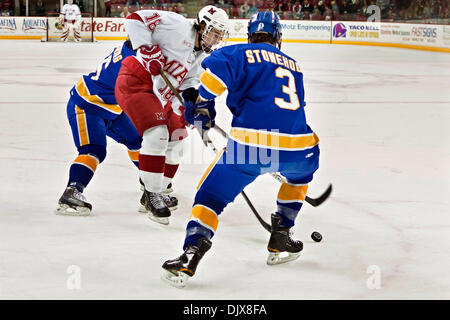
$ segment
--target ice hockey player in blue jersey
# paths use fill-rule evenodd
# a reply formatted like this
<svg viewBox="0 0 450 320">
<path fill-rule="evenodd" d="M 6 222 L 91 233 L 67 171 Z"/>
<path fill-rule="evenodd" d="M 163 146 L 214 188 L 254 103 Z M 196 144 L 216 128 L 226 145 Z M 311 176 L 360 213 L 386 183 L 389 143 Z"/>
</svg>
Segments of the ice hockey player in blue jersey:
<svg viewBox="0 0 450 320">
<path fill-rule="evenodd" d="M 211 239 L 215 233 L 219 222 L 218 217 L 224 209 L 243 189 L 260 175 L 267 172 L 278 172 L 286 178 L 287 183 L 282 183 L 277 196 L 277 210 L 271 217 L 272 228 L 271 235 L 267 248 L 269 252 L 267 264 L 271 265 L 290 261 L 298 258 L 303 248 L 302 242 L 291 238 L 290 232 L 305 199 L 308 185 L 319 165 L 319 139 L 306 122 L 303 80 L 303 75 L 297 62 L 293 59 L 280 51 L 281 43 L 281 28 L 278 16 L 273 12 L 260 12 L 251 17 L 248 26 L 248 44 L 240 44 L 228 46 L 215 51 L 201 63 L 206 71 L 202 74 L 197 103 L 185 101 L 185 120 L 192 124 L 202 124 L 203 129 L 207 129 L 207 123 L 214 125 L 214 99 L 228 89 L 226 104 L 233 115 L 232 126 L 227 145 L 208 168 L 200 181 L 186 230 L 186 235 L 183 247 L 184 253 L 176 259 L 164 261 L 162 279 L 177 287 L 184 287 L 188 279 L 194 275 L 199 262 L 211 246 Z M 207 109 L 211 115 L 209 119 L 204 113 L 199 114 L 197 109 Z"/>
<path fill-rule="evenodd" d="M 83 191 L 91 180 L 97 167 L 106 157 L 107 136 L 127 147 L 129 156 L 138 168 L 138 158 L 142 140 L 133 124 L 117 103 L 114 94 L 116 79 L 120 69 L 122 60 L 135 53 L 127 41 L 115 49 L 99 64 L 97 71 L 87 75 L 83 75 L 76 85 L 70 90 L 70 98 L 67 105 L 67 117 L 70 124 L 75 145 L 78 151 L 78 155 L 70 166 L 68 184 L 58 203 L 55 214 L 66 215 L 89 215 L 93 206 L 85 200 Z"/>
</svg>

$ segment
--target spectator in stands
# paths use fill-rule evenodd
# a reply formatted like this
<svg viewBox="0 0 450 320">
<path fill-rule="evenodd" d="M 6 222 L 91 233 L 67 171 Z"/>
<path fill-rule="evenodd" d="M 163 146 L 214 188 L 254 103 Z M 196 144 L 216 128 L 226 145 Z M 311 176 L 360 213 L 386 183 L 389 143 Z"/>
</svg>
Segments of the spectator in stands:
<svg viewBox="0 0 450 320">
<path fill-rule="evenodd" d="M 79 8 L 81 13 L 84 13 L 85 11 L 84 2 L 81 0 L 74 0 L 73 3 L 77 5 L 78 5 Z"/>
<path fill-rule="evenodd" d="M 429 2 L 428 0 L 425 4 L 424 8 L 423 9 L 423 17 L 421 18 L 426 19 L 432 18 L 431 17 L 431 12 Z"/>
<path fill-rule="evenodd" d="M 248 4 L 247 0 L 245 0 L 243 4 L 241 5 L 239 9 L 240 13 L 240 17 L 245 18 L 247 18 L 249 14 L 250 8 L 249 4 Z"/>
<path fill-rule="evenodd" d="M 26 0 L 21 0 L 20 3 L 20 16 L 26 16 Z M 1 0 L 0 2 L 0 9 L 1 7 Z"/>
<path fill-rule="evenodd" d="M 129 0 L 126 2 L 126 6 L 128 7 L 132 5 L 140 6 L 140 2 L 139 4 L 138 0 Z"/>
<path fill-rule="evenodd" d="M 279 3 L 277 4 L 274 10 L 278 15 L 282 20 L 283 18 L 284 9 L 283 11 L 283 4 L 281 2 L 277 2 Z"/>
<path fill-rule="evenodd" d="M 178 6 L 178 13 L 183 16 L 187 18 L 188 16 L 188 15 L 183 4 L 184 3 L 179 3 Z"/>
<path fill-rule="evenodd" d="M 105 8 L 105 17 L 111 17 L 111 0 L 104 0 Z"/>
<path fill-rule="evenodd" d="M 254 14 L 258 12 L 258 9 L 256 5 L 256 1 L 255 1 L 251 3 L 250 2 L 250 7 L 248 13 L 247 18 L 249 18 Z"/>
<path fill-rule="evenodd" d="M 13 1 L 11 0 L 2 0 L 4 1 L 0 1 L 0 5 L 1 15 L 4 16 L 13 16 L 14 14 L 14 8 Z"/>
<path fill-rule="evenodd" d="M 35 5 L 35 15 L 38 16 L 44 16 L 46 15 L 46 11 L 45 4 L 42 0 L 37 0 L 36 4 Z"/>
<path fill-rule="evenodd" d="M 303 11 L 302 14 L 302 20 L 311 20 L 310 13 L 309 11 Z"/>
<path fill-rule="evenodd" d="M 322 16 L 318 7 L 318 5 L 315 5 L 313 11 L 312 15 L 311 16 L 311 20 L 317 21 L 322 20 Z"/>
<path fill-rule="evenodd" d="M 307 12 L 310 13 L 313 11 L 313 6 L 311 5 L 310 4 L 308 0 L 304 0 L 303 3 L 302 7 L 303 15 Z"/>
<path fill-rule="evenodd" d="M 338 5 L 336 1 L 334 0 L 332 1 L 331 2 L 331 6 L 332 12 L 336 12 L 338 15 L 340 12 L 340 10 Z"/>
<path fill-rule="evenodd" d="M 292 9 L 294 16 L 295 19 L 302 19 L 302 5 L 301 5 L 299 0 L 296 0 L 292 8 Z"/>
<path fill-rule="evenodd" d="M 324 20 L 328 21 L 332 20 L 332 11 L 330 7 L 326 7 L 323 15 Z"/>
<path fill-rule="evenodd" d="M 128 6 L 124 6 L 122 12 L 120 13 L 120 17 L 124 18 L 128 17 L 131 13 L 130 14 Z"/>
<path fill-rule="evenodd" d="M 317 3 L 317 7 L 320 12 L 320 13 L 322 16 L 325 10 L 325 5 L 323 0 L 321 0 Z"/>
</svg>

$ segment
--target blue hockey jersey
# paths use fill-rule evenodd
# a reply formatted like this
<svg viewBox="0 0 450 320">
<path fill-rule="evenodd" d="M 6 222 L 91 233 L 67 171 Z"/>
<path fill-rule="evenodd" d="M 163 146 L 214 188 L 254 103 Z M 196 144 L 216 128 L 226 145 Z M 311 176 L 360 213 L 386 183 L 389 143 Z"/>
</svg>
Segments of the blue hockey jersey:
<svg viewBox="0 0 450 320">
<path fill-rule="evenodd" d="M 287 151 L 298 151 L 310 149 L 318 145 L 319 139 L 307 124 L 304 111 L 305 103 L 304 98 L 303 75 L 297 62 L 270 44 L 260 43 L 252 44 L 240 44 L 227 46 L 215 51 L 201 63 L 205 71 L 202 75 L 199 93 L 203 98 L 211 100 L 228 90 L 227 105 L 233 115 L 232 126 L 229 137 L 238 143 L 250 146 Z"/>
<path fill-rule="evenodd" d="M 115 119 L 122 111 L 116 100 L 114 92 L 117 78 L 123 59 L 136 53 L 124 43 L 121 46 L 117 47 L 101 62 L 96 71 L 87 75 L 83 75 L 76 85 L 71 89 L 71 95 L 74 100 L 76 105 L 82 109 L 95 113 L 105 119 L 110 120 Z"/>
</svg>

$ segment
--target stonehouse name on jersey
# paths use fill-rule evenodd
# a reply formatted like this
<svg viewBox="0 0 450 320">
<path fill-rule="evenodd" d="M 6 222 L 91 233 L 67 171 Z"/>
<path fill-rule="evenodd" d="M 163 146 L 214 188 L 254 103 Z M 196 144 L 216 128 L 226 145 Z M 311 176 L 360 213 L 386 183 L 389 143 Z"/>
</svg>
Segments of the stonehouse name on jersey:
<svg viewBox="0 0 450 320">
<path fill-rule="evenodd" d="M 279 54 L 270 51 L 262 50 L 246 50 L 245 52 L 247 59 L 248 63 L 260 63 L 264 61 L 283 66 L 295 72 L 301 72 L 300 67 L 296 61 L 289 59 Z"/>
<path fill-rule="evenodd" d="M 208 315 L 213 319 L 217 313 L 222 313 L 226 312 L 228 316 L 229 315 L 237 316 L 242 315 L 268 315 L 264 305 L 227 305 L 226 309 L 221 308 L 212 306 L 201 306 L 199 307 L 192 304 L 189 306 L 184 307 L 183 314 L 186 315 Z"/>
</svg>

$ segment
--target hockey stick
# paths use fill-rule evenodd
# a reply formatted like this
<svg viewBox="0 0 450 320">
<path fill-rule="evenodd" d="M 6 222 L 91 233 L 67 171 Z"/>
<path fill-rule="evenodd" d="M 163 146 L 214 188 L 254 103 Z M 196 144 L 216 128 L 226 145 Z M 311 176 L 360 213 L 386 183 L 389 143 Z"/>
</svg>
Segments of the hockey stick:
<svg viewBox="0 0 450 320">
<path fill-rule="evenodd" d="M 262 226 L 269 232 L 271 232 L 271 225 L 264 221 L 259 214 L 244 191 L 241 191 L 242 196 Z M 162 77 L 166 83 L 168 85 L 179 101 L 180 103 L 184 104 L 183 99 L 176 88 L 175 88 L 167 77 L 162 69 L 160 69 L 160 73 Z M 198 133 L 199 133 L 205 146 L 209 147 L 216 153 L 218 153 L 218 150 L 206 134 L 202 133 L 200 129 L 196 128 Z"/>
<path fill-rule="evenodd" d="M 327 200 L 330 195 L 332 191 L 332 184 L 330 184 L 327 188 L 319 197 L 315 198 L 311 198 L 307 196 L 305 197 L 305 201 L 311 205 L 311 206 L 316 207 L 320 205 L 326 200 Z M 281 183 L 286 183 L 286 180 L 280 175 L 274 172 L 273 172 L 269 174 L 274 178 Z M 229 138 L 228 134 L 221 128 L 217 125 L 215 125 L 214 129 L 220 133 L 224 138 Z"/>
</svg>

